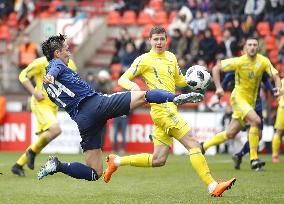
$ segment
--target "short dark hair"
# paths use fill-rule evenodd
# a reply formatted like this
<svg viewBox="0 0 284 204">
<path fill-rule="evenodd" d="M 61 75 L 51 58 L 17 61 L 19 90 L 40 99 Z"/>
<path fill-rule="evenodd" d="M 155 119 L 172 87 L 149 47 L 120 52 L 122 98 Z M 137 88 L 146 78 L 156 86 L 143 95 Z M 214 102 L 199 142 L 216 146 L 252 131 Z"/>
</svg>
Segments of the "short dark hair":
<svg viewBox="0 0 284 204">
<path fill-rule="evenodd" d="M 156 26 L 152 28 L 150 32 L 149 37 L 151 38 L 153 34 L 160 34 L 165 33 L 166 38 L 167 37 L 167 33 L 164 27 L 158 26 Z"/>
<path fill-rule="evenodd" d="M 66 39 L 66 36 L 61 34 L 58 35 L 60 36 L 53 36 L 49 37 L 46 41 L 42 42 L 41 46 L 42 50 L 42 51 L 44 55 L 47 59 L 49 61 L 51 61 L 54 57 L 54 52 L 57 50 L 61 50 Z"/>
<path fill-rule="evenodd" d="M 252 36 L 248 36 L 245 40 L 245 41 L 252 40 L 256 40 L 258 43 L 258 38 L 251 35 Z"/>
</svg>

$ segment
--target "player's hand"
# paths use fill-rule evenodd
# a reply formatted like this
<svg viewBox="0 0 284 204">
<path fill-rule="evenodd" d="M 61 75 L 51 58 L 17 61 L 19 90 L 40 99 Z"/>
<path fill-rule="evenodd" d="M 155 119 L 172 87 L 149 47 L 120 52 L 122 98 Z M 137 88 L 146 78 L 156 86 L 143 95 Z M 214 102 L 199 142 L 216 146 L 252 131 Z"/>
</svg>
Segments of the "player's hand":
<svg viewBox="0 0 284 204">
<path fill-rule="evenodd" d="M 280 97 L 283 93 L 283 89 L 281 88 L 276 87 L 274 88 L 273 89 L 275 98 L 276 97 Z"/>
<path fill-rule="evenodd" d="M 54 84 L 54 77 L 51 75 L 45 75 L 43 78 L 43 83 L 48 84 Z"/>
<path fill-rule="evenodd" d="M 42 101 L 44 98 L 44 96 L 42 92 L 37 90 L 37 91 L 34 92 L 33 95 L 36 99 L 38 101 Z"/>
<path fill-rule="evenodd" d="M 217 88 L 215 93 L 217 93 L 215 94 L 219 97 L 217 98 L 221 98 L 224 94 L 224 89 L 220 87 L 221 88 Z"/>
<path fill-rule="evenodd" d="M 140 91 L 141 90 L 139 86 L 135 83 L 134 84 L 134 85 L 131 89 L 131 91 Z"/>
</svg>

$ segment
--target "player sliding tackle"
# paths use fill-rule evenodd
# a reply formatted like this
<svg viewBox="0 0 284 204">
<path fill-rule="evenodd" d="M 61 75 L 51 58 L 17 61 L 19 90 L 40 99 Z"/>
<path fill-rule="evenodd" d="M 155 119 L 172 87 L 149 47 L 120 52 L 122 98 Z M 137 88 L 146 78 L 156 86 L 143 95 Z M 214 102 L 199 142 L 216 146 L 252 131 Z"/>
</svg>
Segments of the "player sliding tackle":
<svg viewBox="0 0 284 204">
<path fill-rule="evenodd" d="M 63 35 L 53 36 L 42 43 L 42 50 L 49 63 L 46 69 L 46 75 L 43 80 L 46 91 L 50 99 L 58 106 L 64 109 L 77 124 L 82 139 L 81 144 L 84 154 L 86 165 L 78 162 L 66 163 L 61 162 L 55 157 L 51 157 L 38 173 L 38 179 L 42 179 L 45 176 L 59 172 L 63 173 L 77 179 L 84 179 L 90 181 L 98 180 L 101 176 L 103 172 L 102 151 L 101 152 L 102 143 L 102 139 L 107 120 L 116 117 L 123 115 L 127 115 L 129 111 L 143 105 L 148 102 L 158 104 L 168 102 L 172 102 L 176 104 L 181 104 L 191 102 L 195 103 L 203 100 L 204 96 L 198 93 L 191 93 L 178 95 L 168 91 L 160 89 L 155 89 L 148 91 L 139 91 L 123 92 L 110 95 L 103 95 L 91 89 L 87 83 L 81 80 L 78 74 L 70 69 L 67 65 L 69 61 L 70 55 L 68 46 Z"/>
<path fill-rule="evenodd" d="M 223 192 L 231 187 L 236 180 L 235 178 L 232 179 L 226 182 L 217 183 L 212 177 L 206 161 L 202 153 L 198 142 L 192 133 L 190 127 L 177 111 L 177 106 L 172 102 L 161 104 L 151 103 L 151 116 L 154 123 L 154 132 L 152 133 L 154 146 L 154 154 L 149 154 L 145 153 L 120 157 L 112 154 L 108 156 L 107 161 L 108 166 L 104 174 L 104 178 L 105 182 L 109 182 L 112 175 L 117 169 L 120 166 L 151 167 L 157 167 L 164 166 L 165 164 L 173 142 L 173 138 L 177 139 L 188 151 L 189 155 L 189 159 L 196 172 L 208 188 L 210 195 L 215 196 L 221 196 Z M 140 90 L 138 85 L 130 80 L 139 75 L 142 75 L 150 90 L 161 89 L 171 92 L 175 92 L 176 86 L 186 87 L 187 85 L 185 78 L 179 70 L 176 58 L 174 54 L 166 50 L 167 35 L 165 29 L 161 27 L 154 27 L 150 32 L 151 51 L 138 57 L 118 81 L 119 85 L 128 90 Z M 189 71 L 203 76 L 203 81 L 206 74 L 205 70 L 200 69 L 196 71 L 189 69 Z M 191 74 L 188 72 L 187 76 Z"/>
</svg>

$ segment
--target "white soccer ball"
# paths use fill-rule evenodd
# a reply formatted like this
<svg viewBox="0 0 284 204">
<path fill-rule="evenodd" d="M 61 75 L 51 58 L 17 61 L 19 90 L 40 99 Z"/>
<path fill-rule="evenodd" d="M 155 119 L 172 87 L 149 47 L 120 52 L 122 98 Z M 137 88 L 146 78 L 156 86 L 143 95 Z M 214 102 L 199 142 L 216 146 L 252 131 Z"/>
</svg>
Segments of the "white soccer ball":
<svg viewBox="0 0 284 204">
<path fill-rule="evenodd" d="M 187 70 L 185 78 L 187 83 L 189 87 L 192 91 L 196 91 L 200 92 L 201 91 L 205 91 L 209 85 L 211 81 L 211 76 L 206 67 L 199 65 L 196 65 L 192 66 Z"/>
</svg>

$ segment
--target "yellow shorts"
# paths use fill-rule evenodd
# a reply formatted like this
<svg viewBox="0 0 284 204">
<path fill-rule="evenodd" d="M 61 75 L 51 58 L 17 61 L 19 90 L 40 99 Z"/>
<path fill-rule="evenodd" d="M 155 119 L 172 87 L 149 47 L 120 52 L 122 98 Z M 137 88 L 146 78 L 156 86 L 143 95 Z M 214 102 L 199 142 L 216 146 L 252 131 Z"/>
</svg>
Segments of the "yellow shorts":
<svg viewBox="0 0 284 204">
<path fill-rule="evenodd" d="M 41 103 L 34 100 L 31 100 L 31 109 L 32 111 L 35 115 L 37 119 L 38 123 L 36 133 L 39 133 L 47 130 L 53 125 L 57 123 L 58 123 L 57 116 L 57 114 L 58 110 L 56 106 L 52 106 L 48 104 L 44 103 Z"/>
<path fill-rule="evenodd" d="M 232 95 L 230 101 L 233 111 L 232 119 L 233 118 L 239 120 L 242 126 L 245 126 L 246 122 L 245 118 L 249 111 L 254 110 L 253 106 L 245 100 L 240 97 L 235 96 L 237 95 Z"/>
<path fill-rule="evenodd" d="M 158 117 L 154 115 L 151 115 L 154 122 L 154 128 L 152 136 L 154 145 L 159 145 L 164 144 L 170 146 L 168 147 L 172 147 L 173 142 L 173 138 L 179 140 L 184 136 L 190 131 L 190 128 L 186 121 L 185 121 L 177 111 L 173 111 L 170 115 L 166 116 L 162 116 L 163 114 Z"/>
<path fill-rule="evenodd" d="M 281 105 L 279 105 L 277 110 L 277 114 L 276 118 L 275 125 L 274 124 L 275 129 L 279 129 L 284 130 L 284 107 L 281 107 Z"/>
</svg>

